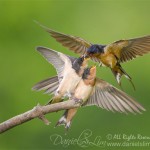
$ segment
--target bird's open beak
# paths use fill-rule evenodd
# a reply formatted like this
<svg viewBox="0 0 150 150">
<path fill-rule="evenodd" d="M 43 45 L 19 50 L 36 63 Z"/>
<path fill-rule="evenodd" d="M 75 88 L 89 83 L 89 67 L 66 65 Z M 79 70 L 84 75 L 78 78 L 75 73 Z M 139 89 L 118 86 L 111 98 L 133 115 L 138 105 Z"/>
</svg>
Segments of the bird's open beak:
<svg viewBox="0 0 150 150">
<path fill-rule="evenodd" d="M 96 66 L 95 65 L 91 67 L 90 70 L 92 72 L 96 72 Z"/>
<path fill-rule="evenodd" d="M 95 64 L 94 66 L 91 67 L 91 70 L 95 70 L 96 68 Z"/>
<path fill-rule="evenodd" d="M 96 69 L 96 65 L 95 65 L 90 68 L 92 69 Z"/>
<path fill-rule="evenodd" d="M 91 67 L 90 70 L 90 74 L 92 77 L 96 77 L 96 66 L 95 65 Z"/>
</svg>

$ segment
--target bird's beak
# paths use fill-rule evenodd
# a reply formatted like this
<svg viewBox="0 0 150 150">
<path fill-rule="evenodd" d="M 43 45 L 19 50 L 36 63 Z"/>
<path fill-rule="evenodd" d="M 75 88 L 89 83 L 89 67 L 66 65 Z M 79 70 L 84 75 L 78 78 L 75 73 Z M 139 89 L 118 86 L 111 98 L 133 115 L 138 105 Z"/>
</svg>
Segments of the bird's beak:
<svg viewBox="0 0 150 150">
<path fill-rule="evenodd" d="M 90 59 L 89 55 L 85 54 L 84 56 L 84 60 L 89 60 Z"/>
<path fill-rule="evenodd" d="M 96 68 L 96 65 L 95 65 L 90 68 L 93 70 L 97 69 Z"/>
<path fill-rule="evenodd" d="M 96 66 L 95 65 L 91 67 L 90 70 L 90 74 L 92 77 L 96 77 Z"/>
<path fill-rule="evenodd" d="M 90 68 L 90 72 L 96 72 L 96 66 L 95 65 Z"/>
</svg>

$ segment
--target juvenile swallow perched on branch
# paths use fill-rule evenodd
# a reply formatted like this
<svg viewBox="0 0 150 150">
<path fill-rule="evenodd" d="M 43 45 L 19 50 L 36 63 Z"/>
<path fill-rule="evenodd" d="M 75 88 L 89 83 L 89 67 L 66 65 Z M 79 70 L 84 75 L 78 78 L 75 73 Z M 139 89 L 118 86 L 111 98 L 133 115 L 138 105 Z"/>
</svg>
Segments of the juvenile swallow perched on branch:
<svg viewBox="0 0 150 150">
<path fill-rule="evenodd" d="M 46 90 L 46 93 L 53 93 L 54 95 L 51 102 L 49 103 L 53 103 L 60 102 L 63 98 L 63 97 L 67 96 L 69 97 L 74 91 L 77 85 L 80 81 L 82 79 L 82 75 L 84 71 L 84 70 L 87 66 L 87 62 L 89 58 L 85 58 L 83 55 L 83 57 L 75 58 L 53 50 L 43 47 L 37 47 L 37 51 L 41 53 L 43 57 L 47 59 L 46 60 L 54 66 L 57 72 L 57 76 L 47 79 L 36 84 L 32 89 L 35 90 Z"/>
<path fill-rule="evenodd" d="M 125 113 L 130 112 L 134 114 L 137 113 L 141 113 L 141 111 L 145 111 L 145 109 L 137 102 L 132 98 L 127 95 L 127 94 L 116 88 L 110 84 L 105 81 L 98 78 L 96 78 L 96 66 L 94 66 L 90 68 L 86 68 L 82 76 L 82 81 L 81 79 L 77 86 L 74 93 L 70 99 L 73 100 L 77 101 L 82 102 L 82 106 L 86 106 L 95 105 L 102 108 L 112 112 L 116 111 L 118 112 Z M 56 126 L 59 125 L 65 125 L 66 130 L 67 129 L 70 127 L 71 123 L 72 120 L 76 113 L 78 108 L 74 108 L 72 109 L 66 110 L 64 114 L 57 123 Z"/>
<path fill-rule="evenodd" d="M 49 32 L 51 36 L 64 46 L 68 48 L 70 50 L 81 55 L 85 55 L 89 56 L 92 60 L 100 63 L 101 65 L 109 67 L 113 73 L 119 85 L 121 85 L 121 78 L 123 74 L 131 83 L 135 90 L 135 88 L 131 78 L 125 71 L 121 66 L 120 63 L 123 63 L 133 59 L 137 57 L 138 56 L 142 56 L 150 52 L 150 38 L 149 34 L 148 36 L 132 39 L 124 40 L 120 40 L 107 45 L 95 44 L 93 44 L 79 37 L 76 37 L 74 36 L 61 33 L 58 32 L 50 29 L 42 25 L 39 26 L 41 26 L 48 32 Z"/>
</svg>

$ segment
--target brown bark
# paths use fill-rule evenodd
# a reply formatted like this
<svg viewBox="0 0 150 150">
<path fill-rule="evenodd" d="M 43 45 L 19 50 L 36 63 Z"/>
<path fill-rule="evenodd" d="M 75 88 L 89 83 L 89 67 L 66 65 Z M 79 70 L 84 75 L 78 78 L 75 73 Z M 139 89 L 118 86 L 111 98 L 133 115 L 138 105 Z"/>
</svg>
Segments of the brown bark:
<svg viewBox="0 0 150 150">
<path fill-rule="evenodd" d="M 35 118 L 37 118 L 41 119 L 44 123 L 48 125 L 49 123 L 49 121 L 45 118 L 44 114 L 45 115 L 52 112 L 56 112 L 62 110 L 73 108 L 79 107 L 80 105 L 79 103 L 75 103 L 73 100 L 69 100 L 69 101 L 62 102 L 49 105 L 44 106 L 38 105 L 36 106 L 32 109 L 19 115 L 13 117 L 5 121 L 0 124 L 0 133 L 2 133 L 18 125 L 22 124 Z"/>
</svg>

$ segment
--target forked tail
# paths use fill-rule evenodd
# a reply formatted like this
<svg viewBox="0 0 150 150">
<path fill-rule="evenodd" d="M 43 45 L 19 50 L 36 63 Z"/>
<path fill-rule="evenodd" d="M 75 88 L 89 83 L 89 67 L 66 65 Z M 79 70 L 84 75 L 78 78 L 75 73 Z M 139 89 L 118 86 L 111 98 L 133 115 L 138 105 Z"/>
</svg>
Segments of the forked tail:
<svg viewBox="0 0 150 150">
<path fill-rule="evenodd" d="M 117 65 L 113 68 L 111 69 L 119 85 L 121 86 L 121 77 L 124 75 L 130 82 L 134 89 L 135 91 L 135 87 L 132 81 L 132 79 L 125 71 L 121 66 L 119 63 L 118 65 Z"/>
<path fill-rule="evenodd" d="M 67 131 L 70 127 L 72 122 L 72 120 L 75 115 L 77 111 L 77 108 L 73 108 L 71 109 L 65 110 L 64 114 L 62 116 L 56 124 L 56 126 L 64 125 Z"/>
</svg>

